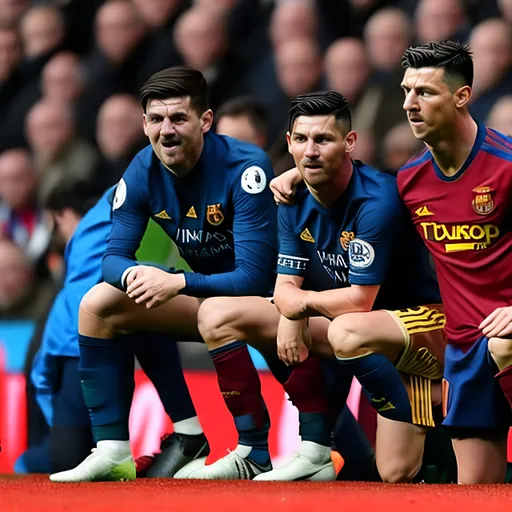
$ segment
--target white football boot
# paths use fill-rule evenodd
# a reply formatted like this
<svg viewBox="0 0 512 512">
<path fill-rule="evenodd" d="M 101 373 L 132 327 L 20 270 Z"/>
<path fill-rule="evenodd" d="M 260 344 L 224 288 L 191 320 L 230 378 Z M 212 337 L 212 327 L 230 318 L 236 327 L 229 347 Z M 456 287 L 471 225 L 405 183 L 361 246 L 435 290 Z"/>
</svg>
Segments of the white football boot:
<svg viewBox="0 0 512 512">
<path fill-rule="evenodd" d="M 336 480 L 336 472 L 335 467 L 331 459 L 331 448 L 309 441 L 302 441 L 300 450 L 296 455 L 283 466 L 268 472 L 257 475 L 253 480 L 260 481 L 332 481 Z"/>
</svg>

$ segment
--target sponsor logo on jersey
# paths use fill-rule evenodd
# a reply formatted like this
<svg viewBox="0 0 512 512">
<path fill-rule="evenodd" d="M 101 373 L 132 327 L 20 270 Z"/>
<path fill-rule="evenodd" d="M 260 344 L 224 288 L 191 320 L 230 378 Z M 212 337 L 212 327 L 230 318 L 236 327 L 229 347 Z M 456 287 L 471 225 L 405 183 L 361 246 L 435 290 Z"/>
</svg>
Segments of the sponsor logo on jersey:
<svg viewBox="0 0 512 512">
<path fill-rule="evenodd" d="M 452 252 L 487 249 L 501 235 L 498 227 L 492 224 L 486 224 L 482 225 L 476 224 L 449 225 L 433 222 L 422 222 L 423 235 L 426 240 L 434 242 L 445 242 L 445 252 Z"/>
<path fill-rule="evenodd" d="M 488 187 L 478 187 L 472 190 L 475 195 L 472 204 L 474 211 L 480 215 L 487 215 L 493 211 L 494 207 L 494 202 L 491 195 L 492 193 L 492 189 Z"/>
<path fill-rule="evenodd" d="M 241 183 L 242 189 L 246 192 L 250 194 L 258 194 L 262 192 L 265 188 L 267 183 L 267 178 L 265 173 L 261 167 L 255 166 L 251 166 L 244 171 L 241 178 Z"/>
<path fill-rule="evenodd" d="M 168 214 L 165 209 L 160 212 L 154 215 L 155 218 L 157 218 L 165 220 L 172 220 L 170 216 Z"/>
<path fill-rule="evenodd" d="M 301 239 L 304 241 L 312 243 L 315 243 L 315 241 L 309 230 L 306 228 L 305 228 L 300 235 L 300 239 Z"/>
<path fill-rule="evenodd" d="M 224 215 L 221 210 L 221 203 L 212 205 L 208 205 L 206 213 L 207 221 L 212 225 L 217 226 L 221 224 L 224 220 Z"/>
<path fill-rule="evenodd" d="M 345 255 L 338 253 L 330 253 L 318 250 L 317 255 L 325 271 L 326 271 L 330 278 L 337 282 L 344 284 L 348 282 L 348 266 L 345 260 Z"/>
<path fill-rule="evenodd" d="M 186 215 L 186 217 L 191 218 L 197 219 L 198 218 L 194 206 L 191 206 Z"/>
<path fill-rule="evenodd" d="M 356 235 L 352 232 L 342 231 L 340 238 L 340 243 L 341 247 L 345 250 L 348 250 L 350 242 L 354 240 L 355 236 Z"/>
<path fill-rule="evenodd" d="M 427 206 L 422 206 L 416 210 L 415 211 L 414 213 L 419 217 L 430 216 L 434 215 L 428 208 Z"/>
<path fill-rule="evenodd" d="M 353 267 L 362 269 L 367 268 L 372 264 L 375 258 L 375 251 L 372 245 L 366 241 L 356 238 L 349 243 L 349 261 L 351 266 Z"/>
</svg>

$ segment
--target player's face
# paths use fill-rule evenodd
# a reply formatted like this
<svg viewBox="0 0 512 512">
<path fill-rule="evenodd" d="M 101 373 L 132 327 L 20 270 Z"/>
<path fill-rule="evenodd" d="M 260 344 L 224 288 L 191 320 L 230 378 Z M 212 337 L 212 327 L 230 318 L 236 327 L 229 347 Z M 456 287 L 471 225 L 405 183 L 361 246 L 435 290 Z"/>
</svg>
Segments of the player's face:
<svg viewBox="0 0 512 512">
<path fill-rule="evenodd" d="M 444 80 L 444 70 L 440 68 L 421 68 L 417 69 L 407 68 L 401 85 L 405 95 L 403 107 L 407 114 L 408 120 L 415 137 L 430 145 L 440 140 L 453 123 L 460 101 L 459 94 L 461 90 L 453 92 Z"/>
<path fill-rule="evenodd" d="M 163 100 L 153 99 L 149 101 L 144 116 L 144 130 L 150 141 L 155 153 L 162 163 L 177 176 L 183 176 L 189 173 L 197 162 L 203 149 L 204 135 L 211 127 L 213 119 L 212 111 L 208 110 L 200 115 L 190 106 L 190 97 L 177 97 Z"/>
<path fill-rule="evenodd" d="M 340 171 L 343 163 L 350 158 L 349 154 L 353 149 L 356 138 L 355 132 L 352 131 L 345 135 L 342 128 L 333 115 L 327 116 L 301 116 L 296 119 L 292 128 L 292 132 L 287 134 L 288 148 L 305 182 L 313 187 L 332 181 Z"/>
</svg>

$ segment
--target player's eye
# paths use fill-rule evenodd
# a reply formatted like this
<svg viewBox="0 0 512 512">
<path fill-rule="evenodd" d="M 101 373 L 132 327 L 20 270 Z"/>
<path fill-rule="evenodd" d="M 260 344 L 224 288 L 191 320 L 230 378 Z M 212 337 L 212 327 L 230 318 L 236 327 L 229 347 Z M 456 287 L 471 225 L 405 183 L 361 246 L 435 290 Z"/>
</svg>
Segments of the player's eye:
<svg viewBox="0 0 512 512">
<path fill-rule="evenodd" d="M 150 122 L 155 123 L 159 122 L 161 120 L 160 116 L 152 115 L 150 116 L 149 117 Z"/>
</svg>

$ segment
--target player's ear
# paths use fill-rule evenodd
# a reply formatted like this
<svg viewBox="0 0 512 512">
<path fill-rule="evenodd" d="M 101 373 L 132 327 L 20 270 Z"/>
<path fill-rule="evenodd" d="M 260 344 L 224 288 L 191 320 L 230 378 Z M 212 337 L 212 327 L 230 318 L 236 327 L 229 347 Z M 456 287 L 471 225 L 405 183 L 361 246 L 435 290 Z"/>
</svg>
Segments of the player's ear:
<svg viewBox="0 0 512 512">
<path fill-rule="evenodd" d="M 470 85 L 465 85 L 457 90 L 454 95 L 455 103 L 455 108 L 461 108 L 466 107 L 471 97 L 472 91 Z"/>
<path fill-rule="evenodd" d="M 211 109 L 208 109 L 202 114 L 201 119 L 201 125 L 202 133 L 206 133 L 207 132 L 211 129 L 213 122 L 213 113 Z"/>
<path fill-rule="evenodd" d="M 354 150 L 357 139 L 357 133 L 352 130 L 347 133 L 347 134 L 345 138 L 345 149 L 348 154 Z"/>
<path fill-rule="evenodd" d="M 292 154 L 291 147 L 291 135 L 289 131 L 286 132 L 286 138 L 288 147 L 288 151 L 291 155 Z"/>
<path fill-rule="evenodd" d="M 143 127 L 145 135 L 148 136 L 147 123 L 147 116 L 144 112 L 143 117 Z"/>
</svg>

